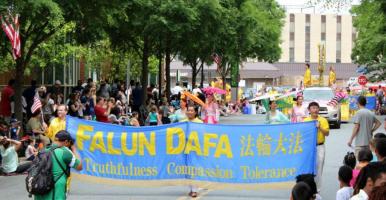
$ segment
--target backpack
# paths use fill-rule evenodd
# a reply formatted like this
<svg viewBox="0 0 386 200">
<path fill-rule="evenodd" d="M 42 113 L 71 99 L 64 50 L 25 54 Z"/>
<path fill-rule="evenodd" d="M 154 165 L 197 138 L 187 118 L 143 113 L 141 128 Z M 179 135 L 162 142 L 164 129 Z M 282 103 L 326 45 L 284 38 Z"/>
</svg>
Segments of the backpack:
<svg viewBox="0 0 386 200">
<path fill-rule="evenodd" d="M 33 161 L 31 168 L 28 170 L 28 174 L 25 180 L 27 192 L 28 192 L 30 197 L 33 195 L 43 195 L 49 193 L 55 186 L 55 184 L 65 173 L 68 177 L 68 171 L 64 169 L 58 160 L 56 155 L 53 151 L 59 147 L 55 147 L 48 150 L 40 151 L 36 157 Z M 53 164 L 52 157 L 58 162 L 63 171 L 63 172 L 55 181 L 52 168 Z"/>
</svg>

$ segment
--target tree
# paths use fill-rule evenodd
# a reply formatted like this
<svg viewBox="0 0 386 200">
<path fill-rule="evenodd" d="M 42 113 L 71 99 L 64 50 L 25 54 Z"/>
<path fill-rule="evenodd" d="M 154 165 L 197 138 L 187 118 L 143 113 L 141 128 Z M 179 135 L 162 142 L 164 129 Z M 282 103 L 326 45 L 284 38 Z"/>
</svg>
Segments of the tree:
<svg viewBox="0 0 386 200">
<path fill-rule="evenodd" d="M 120 3 L 121 11 L 111 17 L 112 23 L 105 27 L 105 28 L 109 35 L 111 41 L 113 45 L 122 49 L 134 51 L 141 59 L 141 64 L 142 68 L 141 75 L 141 84 L 144 89 L 146 89 L 148 83 L 149 63 L 149 58 L 153 55 L 157 54 L 155 47 L 159 38 L 153 31 L 155 23 L 159 19 L 158 10 L 161 2 L 153 0 L 127 0 Z M 143 91 L 143 105 L 147 98 L 147 93 Z"/>
<path fill-rule="evenodd" d="M 37 53 L 37 49 L 46 41 L 48 40 L 70 22 L 74 22 L 79 28 L 77 32 L 80 35 L 87 31 L 89 41 L 92 38 L 97 38 L 99 32 L 91 29 L 95 27 L 89 26 L 92 24 L 107 23 L 101 19 L 108 19 L 103 17 L 109 10 L 114 8 L 114 4 L 116 0 L 109 1 L 109 2 L 93 0 L 89 1 L 79 0 L 64 1 L 54 0 L 6 0 L 0 2 L 0 12 L 5 13 L 7 9 L 11 7 L 13 12 L 20 14 L 21 57 L 16 60 L 13 64 L 15 71 L 15 111 L 16 117 L 20 120 L 22 120 L 22 105 L 21 101 L 22 93 L 22 81 L 24 78 L 24 73 L 31 61 L 33 55 Z M 1 45 L 1 58 L 9 57 L 11 50 L 10 44 L 2 42 Z"/>
<path fill-rule="evenodd" d="M 194 5 L 190 5 L 196 10 L 197 15 L 190 28 L 191 29 L 185 29 L 182 33 L 179 50 L 179 55 L 184 64 L 190 65 L 192 69 L 192 86 L 194 87 L 196 84 L 196 78 L 199 72 L 203 72 L 204 63 L 211 64 L 212 62 L 211 55 L 213 54 L 215 43 L 215 38 L 218 33 L 221 20 L 221 10 L 223 9 L 218 1 L 214 0 L 199 0 L 194 3 Z M 203 83 L 203 77 L 201 77 L 201 86 Z"/>
<path fill-rule="evenodd" d="M 386 51 L 386 11 L 385 7 L 386 3 L 382 1 L 363 0 L 360 5 L 353 7 L 352 11 L 355 16 L 354 21 L 354 25 L 358 33 L 357 39 L 356 39 L 352 54 L 352 58 L 354 61 L 356 63 L 367 66 L 367 73 L 370 77 L 370 81 L 381 81 L 386 79 L 385 61 L 386 61 L 385 55 Z"/>
<path fill-rule="evenodd" d="M 229 0 L 220 2 L 224 8 L 222 14 L 221 13 L 220 31 L 215 43 L 215 52 L 219 54 L 222 58 L 222 62 L 220 70 L 219 70 L 223 80 L 223 87 L 225 90 L 226 78 L 229 73 L 231 65 L 237 65 L 248 58 L 256 58 L 268 62 L 272 62 L 279 59 L 281 51 L 279 46 L 281 29 L 283 25 L 284 12 L 278 5 L 276 1 L 272 0 L 254 1 L 252 0 L 236 1 Z"/>
</svg>

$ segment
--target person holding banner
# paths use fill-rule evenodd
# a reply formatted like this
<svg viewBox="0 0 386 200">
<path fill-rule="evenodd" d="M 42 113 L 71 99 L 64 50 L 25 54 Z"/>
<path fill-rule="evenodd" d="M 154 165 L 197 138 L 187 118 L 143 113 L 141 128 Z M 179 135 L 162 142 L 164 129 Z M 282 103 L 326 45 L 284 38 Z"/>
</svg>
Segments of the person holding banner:
<svg viewBox="0 0 386 200">
<path fill-rule="evenodd" d="M 319 114 L 319 110 L 320 106 L 317 102 L 311 102 L 308 107 L 308 110 L 310 114 L 310 116 L 304 119 L 305 122 L 312 121 L 316 121 L 317 135 L 317 163 L 316 161 L 317 167 L 317 173 L 315 178 L 316 180 L 318 191 L 319 192 L 321 188 L 321 181 L 323 170 L 325 158 L 325 137 L 329 135 L 329 124 L 326 118 L 320 116 Z"/>
<path fill-rule="evenodd" d="M 270 110 L 271 111 L 267 112 L 265 122 L 267 124 L 280 124 L 289 123 L 290 121 L 283 113 L 278 110 L 277 109 L 277 105 L 275 100 L 270 100 L 269 103 Z"/>
<path fill-rule="evenodd" d="M 190 105 L 187 107 L 186 116 L 187 114 L 187 119 L 183 120 L 184 122 L 187 121 L 197 123 L 203 123 L 203 121 L 197 118 L 198 108 L 192 105 Z M 195 186 L 190 186 L 191 191 L 190 189 L 189 196 L 190 196 L 194 198 L 198 196 L 198 188 Z"/>
<path fill-rule="evenodd" d="M 52 142 L 53 140 L 54 142 L 55 136 L 59 131 L 64 130 L 65 130 L 66 126 L 66 118 L 67 112 L 68 110 L 66 105 L 62 104 L 57 107 L 57 117 L 52 120 L 47 130 L 46 131 L 46 136 L 50 138 Z"/>
</svg>

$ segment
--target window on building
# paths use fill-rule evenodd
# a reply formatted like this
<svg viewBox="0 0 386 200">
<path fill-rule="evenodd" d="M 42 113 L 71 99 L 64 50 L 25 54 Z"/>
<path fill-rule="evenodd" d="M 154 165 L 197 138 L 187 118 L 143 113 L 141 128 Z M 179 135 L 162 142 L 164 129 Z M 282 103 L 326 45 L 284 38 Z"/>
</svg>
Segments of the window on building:
<svg viewBox="0 0 386 200">
<path fill-rule="evenodd" d="M 294 48 L 292 47 L 290 48 L 289 49 L 289 62 L 294 62 L 295 60 L 295 55 Z"/>
<path fill-rule="evenodd" d="M 325 15 L 321 15 L 321 21 L 322 23 L 326 23 L 326 16 Z"/>
<path fill-rule="evenodd" d="M 290 41 L 294 41 L 294 32 L 291 32 L 290 35 Z"/>
<path fill-rule="evenodd" d="M 295 18 L 294 14 L 290 14 L 290 32 L 295 32 Z"/>
<path fill-rule="evenodd" d="M 310 14 L 306 14 L 306 26 L 310 26 Z"/>
<path fill-rule="evenodd" d="M 341 16 L 338 15 L 337 18 L 337 23 L 341 23 Z"/>
<path fill-rule="evenodd" d="M 321 34 L 321 41 L 325 41 L 326 39 L 326 34 L 327 33 L 323 32 Z"/>
<path fill-rule="evenodd" d="M 341 16 L 337 16 L 337 33 L 341 33 L 342 29 L 341 18 Z"/>
<path fill-rule="evenodd" d="M 336 37 L 337 41 L 341 41 L 341 33 L 337 33 L 337 39 Z"/>
<path fill-rule="evenodd" d="M 308 13 L 306 16 L 305 34 L 305 62 L 310 62 L 310 25 L 311 27 L 310 22 L 310 16 Z"/>
</svg>

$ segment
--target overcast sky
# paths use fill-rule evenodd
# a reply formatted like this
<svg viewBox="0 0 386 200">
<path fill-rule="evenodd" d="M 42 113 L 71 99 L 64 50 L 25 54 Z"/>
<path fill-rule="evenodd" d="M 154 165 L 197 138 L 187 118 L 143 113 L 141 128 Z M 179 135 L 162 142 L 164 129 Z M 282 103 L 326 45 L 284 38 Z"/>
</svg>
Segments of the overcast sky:
<svg viewBox="0 0 386 200">
<path fill-rule="evenodd" d="M 307 4 L 309 0 L 276 0 L 279 4 L 285 6 L 288 12 L 293 12 L 316 13 L 330 13 L 349 14 L 350 6 L 346 7 L 348 8 L 343 9 L 338 12 L 335 10 L 328 10 L 320 6 L 318 6 L 314 8 L 307 8 L 308 6 Z M 352 4 L 359 4 L 360 0 L 353 0 Z"/>
</svg>

